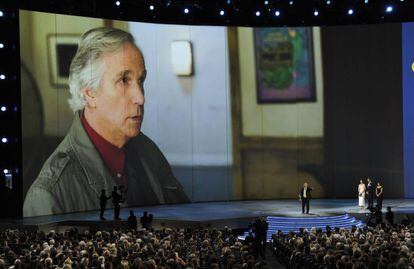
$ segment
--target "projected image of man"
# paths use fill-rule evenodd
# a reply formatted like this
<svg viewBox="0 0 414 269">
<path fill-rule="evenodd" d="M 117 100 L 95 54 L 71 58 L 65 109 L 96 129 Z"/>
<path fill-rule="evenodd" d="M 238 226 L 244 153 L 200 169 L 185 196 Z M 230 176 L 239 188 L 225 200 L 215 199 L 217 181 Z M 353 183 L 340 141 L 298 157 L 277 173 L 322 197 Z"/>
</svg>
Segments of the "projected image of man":
<svg viewBox="0 0 414 269">
<path fill-rule="evenodd" d="M 135 44 L 132 35 L 124 31 L 111 28 L 95 28 L 84 34 L 70 68 L 69 84 L 71 96 L 69 103 L 75 115 L 71 128 L 63 140 L 44 165 L 39 175 L 28 191 L 24 205 L 24 216 L 52 214 L 99 209 L 99 196 L 102 190 L 110 191 L 115 186 L 121 186 L 124 191 L 124 206 L 187 202 L 188 199 L 181 186 L 172 173 L 170 165 L 155 143 L 140 131 L 144 116 L 144 83 L 147 73 L 143 55 Z"/>
</svg>

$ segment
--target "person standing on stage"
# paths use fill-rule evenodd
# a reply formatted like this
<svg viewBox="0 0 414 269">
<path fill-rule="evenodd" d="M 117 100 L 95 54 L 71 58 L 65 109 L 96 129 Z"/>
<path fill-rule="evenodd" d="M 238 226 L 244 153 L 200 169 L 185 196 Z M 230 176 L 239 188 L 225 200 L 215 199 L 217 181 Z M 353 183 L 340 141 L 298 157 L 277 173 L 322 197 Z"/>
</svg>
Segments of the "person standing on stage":
<svg viewBox="0 0 414 269">
<path fill-rule="evenodd" d="M 367 189 L 368 201 L 368 205 L 367 209 L 371 209 L 375 206 L 373 206 L 375 191 L 374 185 L 370 178 L 368 178 L 367 181 Z"/>
<path fill-rule="evenodd" d="M 383 196 L 383 187 L 380 182 L 377 182 L 376 193 L 377 204 L 376 206 L 378 211 L 381 211 L 382 210 Z"/>
<path fill-rule="evenodd" d="M 112 197 L 107 197 L 106 195 L 106 191 L 104 189 L 101 191 L 100 200 L 100 220 L 107 220 L 104 217 L 104 212 L 107 204 L 107 200 L 108 200 Z"/>
<path fill-rule="evenodd" d="M 306 214 L 309 214 L 310 201 L 311 197 L 311 191 L 314 190 L 310 187 L 309 187 L 307 182 L 306 181 L 303 185 L 303 186 L 299 195 L 299 197 L 302 202 L 302 213 L 305 213 L 305 206 L 306 208 Z"/>
<path fill-rule="evenodd" d="M 121 220 L 119 216 L 120 214 L 120 207 L 122 199 L 122 197 L 118 192 L 118 187 L 116 186 L 114 186 L 112 193 L 112 200 L 114 208 L 114 220 Z"/>
<path fill-rule="evenodd" d="M 360 182 L 358 186 L 358 204 L 361 210 L 364 209 L 365 205 L 365 198 L 366 186 L 363 181 L 364 180 L 360 180 Z"/>
</svg>

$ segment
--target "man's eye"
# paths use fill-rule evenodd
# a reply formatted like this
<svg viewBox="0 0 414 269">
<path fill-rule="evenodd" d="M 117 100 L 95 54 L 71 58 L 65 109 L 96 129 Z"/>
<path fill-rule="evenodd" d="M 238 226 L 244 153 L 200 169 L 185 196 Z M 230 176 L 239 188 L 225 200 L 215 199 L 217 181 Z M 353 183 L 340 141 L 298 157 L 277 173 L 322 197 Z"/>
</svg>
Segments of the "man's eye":
<svg viewBox="0 0 414 269">
<path fill-rule="evenodd" d="M 122 80 L 123 83 L 127 83 L 131 80 L 127 77 L 123 77 Z"/>
</svg>

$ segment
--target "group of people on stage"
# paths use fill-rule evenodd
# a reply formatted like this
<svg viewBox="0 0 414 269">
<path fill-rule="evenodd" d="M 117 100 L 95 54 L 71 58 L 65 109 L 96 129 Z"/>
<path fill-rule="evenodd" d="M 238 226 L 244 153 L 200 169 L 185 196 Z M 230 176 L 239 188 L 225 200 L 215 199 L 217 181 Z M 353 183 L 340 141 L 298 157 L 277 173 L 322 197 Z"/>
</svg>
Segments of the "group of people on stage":
<svg viewBox="0 0 414 269">
<path fill-rule="evenodd" d="M 121 220 L 119 216 L 120 214 L 120 207 L 124 200 L 123 196 L 126 191 L 123 186 L 118 187 L 114 185 L 114 188 L 111 194 L 112 195 L 108 197 L 106 196 L 106 192 L 104 189 L 101 191 L 100 200 L 100 220 L 107 220 L 104 218 L 104 214 L 106 207 L 107 203 L 107 199 L 108 200 L 112 198 L 112 202 L 114 207 L 114 220 Z"/>
<path fill-rule="evenodd" d="M 384 189 L 382 185 L 378 180 L 376 187 L 370 178 L 367 178 L 367 184 L 364 183 L 364 180 L 361 179 L 358 187 L 358 204 L 361 210 L 365 208 L 365 201 L 366 195 L 368 198 L 368 207 L 365 209 L 373 210 L 371 209 L 376 209 L 381 212 L 382 206 L 384 193 Z M 299 196 L 299 198 L 302 203 L 302 214 L 309 214 L 309 204 L 311 197 L 311 193 L 313 189 L 309 186 L 307 182 L 305 182 L 302 187 Z M 376 205 L 374 208 L 374 197 L 376 200 Z"/>
<path fill-rule="evenodd" d="M 375 188 L 374 184 L 370 178 L 367 178 L 367 183 L 366 185 L 362 179 L 361 178 L 360 182 L 358 186 L 358 204 L 361 210 L 365 208 L 365 197 L 367 194 L 368 198 L 368 205 L 367 209 L 371 209 L 370 210 L 375 208 L 380 211 L 382 210 L 382 206 L 383 200 L 384 189 L 380 182 L 377 182 L 376 186 Z M 376 199 L 376 205 L 374 208 L 374 196 Z"/>
</svg>

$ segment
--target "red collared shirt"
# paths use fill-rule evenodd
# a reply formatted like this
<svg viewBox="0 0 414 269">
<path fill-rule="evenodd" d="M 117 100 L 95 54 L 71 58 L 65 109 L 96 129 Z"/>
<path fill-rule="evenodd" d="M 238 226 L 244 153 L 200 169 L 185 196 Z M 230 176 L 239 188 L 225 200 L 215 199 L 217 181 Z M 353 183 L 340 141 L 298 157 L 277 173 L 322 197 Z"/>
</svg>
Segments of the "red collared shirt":
<svg viewBox="0 0 414 269">
<path fill-rule="evenodd" d="M 83 114 L 81 116 L 81 122 L 86 132 L 102 158 L 106 166 L 116 182 L 117 185 L 127 186 L 127 177 L 124 171 L 125 159 L 125 152 L 124 148 L 118 148 L 109 142 L 96 132 L 89 124 Z"/>
</svg>

